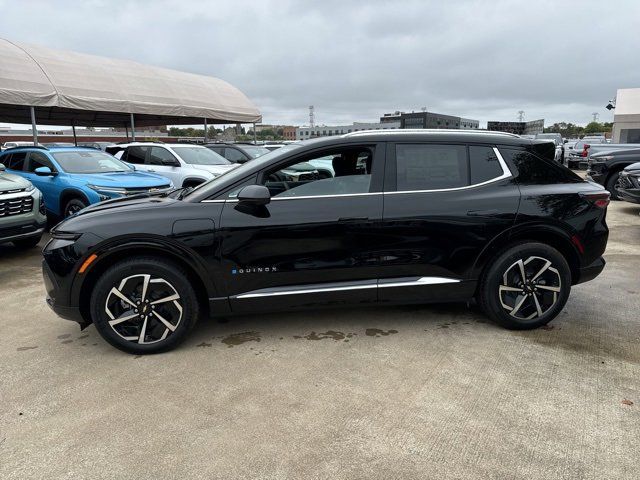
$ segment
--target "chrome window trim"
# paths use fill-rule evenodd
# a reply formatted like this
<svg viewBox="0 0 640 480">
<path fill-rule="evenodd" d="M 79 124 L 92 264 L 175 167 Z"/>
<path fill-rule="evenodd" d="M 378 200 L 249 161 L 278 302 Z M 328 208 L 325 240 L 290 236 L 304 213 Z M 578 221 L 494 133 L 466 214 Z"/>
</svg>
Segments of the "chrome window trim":
<svg viewBox="0 0 640 480">
<path fill-rule="evenodd" d="M 421 277 L 414 280 L 405 280 L 397 279 L 397 281 L 384 281 L 394 279 L 378 279 L 377 283 L 371 284 L 366 284 L 328 287 L 313 287 L 293 288 L 290 290 L 283 290 L 272 292 L 258 292 L 253 293 L 249 292 L 236 295 L 231 297 L 237 299 L 257 298 L 279 296 L 329 292 L 359 290 L 377 288 L 417 286 L 438 285 L 446 284 L 457 283 L 461 280 L 445 277 Z"/>
<path fill-rule="evenodd" d="M 350 194 L 322 195 L 291 197 L 272 197 L 270 201 L 279 201 L 295 199 L 335 198 L 346 197 L 385 195 L 444 192 L 465 190 L 478 187 L 483 186 L 513 177 L 512 173 L 509 169 L 507 164 L 497 147 L 492 147 L 500 165 L 503 173 L 499 176 L 486 181 L 466 186 L 441 189 L 413 190 L 403 190 L 379 192 L 358 193 Z M 201 203 L 213 203 L 238 202 L 238 199 L 216 199 L 212 200 L 202 200 Z"/>
</svg>

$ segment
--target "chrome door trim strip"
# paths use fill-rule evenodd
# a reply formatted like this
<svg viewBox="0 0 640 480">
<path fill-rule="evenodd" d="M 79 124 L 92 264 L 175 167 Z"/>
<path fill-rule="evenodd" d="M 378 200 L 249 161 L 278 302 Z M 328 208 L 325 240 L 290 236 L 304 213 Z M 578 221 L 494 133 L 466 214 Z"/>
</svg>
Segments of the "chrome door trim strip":
<svg viewBox="0 0 640 480">
<path fill-rule="evenodd" d="M 286 290 L 282 290 L 262 292 L 259 291 L 249 292 L 233 296 L 230 298 L 241 299 L 268 297 L 290 295 L 294 295 L 316 293 L 323 293 L 341 291 L 359 290 L 375 288 L 401 287 L 414 286 L 420 286 L 459 283 L 461 280 L 444 277 L 419 277 L 421 278 L 405 279 L 400 278 L 394 279 L 386 279 L 378 280 L 377 283 L 366 284 L 322 287 L 320 286 L 308 286 Z"/>
</svg>

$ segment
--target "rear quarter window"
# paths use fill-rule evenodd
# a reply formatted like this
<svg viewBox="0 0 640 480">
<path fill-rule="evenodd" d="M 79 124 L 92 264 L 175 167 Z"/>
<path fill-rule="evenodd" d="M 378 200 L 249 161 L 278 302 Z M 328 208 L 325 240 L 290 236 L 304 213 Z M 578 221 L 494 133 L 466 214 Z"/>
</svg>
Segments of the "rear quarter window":
<svg viewBox="0 0 640 480">
<path fill-rule="evenodd" d="M 498 148 L 501 154 L 507 163 L 511 165 L 512 169 L 515 168 L 517 182 L 521 184 L 530 184 L 537 185 L 567 183 L 582 183 L 583 181 L 580 177 L 567 168 L 553 161 L 548 160 L 535 155 L 525 150 L 505 148 Z"/>
</svg>

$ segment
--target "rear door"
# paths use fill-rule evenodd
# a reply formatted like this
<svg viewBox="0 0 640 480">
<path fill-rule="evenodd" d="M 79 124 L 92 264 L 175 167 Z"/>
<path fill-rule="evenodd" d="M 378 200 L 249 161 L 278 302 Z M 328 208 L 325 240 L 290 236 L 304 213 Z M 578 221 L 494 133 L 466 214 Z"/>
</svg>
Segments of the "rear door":
<svg viewBox="0 0 640 480">
<path fill-rule="evenodd" d="M 478 257 L 494 238 L 507 232 L 514 222 L 520 199 L 519 190 L 498 150 L 492 145 L 405 143 L 388 144 L 383 217 L 386 244 L 381 255 L 379 290 L 379 301 L 420 301 L 468 298 L 475 291 L 475 281 L 471 272 Z"/>
<path fill-rule="evenodd" d="M 370 144 L 328 147 L 309 154 L 298 155 L 260 172 L 255 181 L 268 187 L 272 196 L 271 203 L 262 207 L 249 207 L 236 201 L 234 196 L 238 191 L 231 192 L 223 208 L 220 231 L 223 280 L 233 311 L 250 312 L 258 308 L 287 308 L 329 303 L 338 305 L 344 303 L 375 302 L 377 285 L 380 246 L 383 241 L 380 230 L 382 215 L 382 183 L 384 168 L 384 146 L 376 143 Z M 334 160 L 337 175 L 322 179 L 313 168 L 302 175 L 292 175 L 295 166 L 330 155 Z"/>
</svg>

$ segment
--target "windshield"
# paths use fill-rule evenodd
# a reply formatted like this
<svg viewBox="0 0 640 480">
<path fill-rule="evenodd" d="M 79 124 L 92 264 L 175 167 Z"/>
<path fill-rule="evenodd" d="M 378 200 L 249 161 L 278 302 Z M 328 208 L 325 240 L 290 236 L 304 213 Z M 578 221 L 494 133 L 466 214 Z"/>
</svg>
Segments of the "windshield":
<svg viewBox="0 0 640 480">
<path fill-rule="evenodd" d="M 120 172 L 130 172 L 133 170 L 124 163 L 111 155 L 98 151 L 67 151 L 63 152 L 54 152 L 52 155 L 62 170 L 68 173 L 85 174 Z"/>
<path fill-rule="evenodd" d="M 537 137 L 536 138 L 546 139 L 547 138 L 552 139 L 556 139 L 557 138 L 557 134 L 539 134 L 535 136 Z"/>
<path fill-rule="evenodd" d="M 293 149 L 300 148 L 300 144 L 290 144 L 278 149 L 271 151 L 266 154 L 262 155 L 259 159 L 244 163 L 226 173 L 199 185 L 187 194 L 185 197 L 188 197 L 194 194 L 194 192 L 199 192 L 204 189 L 209 190 L 215 190 L 217 184 L 221 182 L 233 181 L 236 179 L 241 179 L 250 171 L 259 165 L 267 164 L 274 158 L 287 154 Z"/>
<path fill-rule="evenodd" d="M 241 146 L 242 150 L 246 153 L 253 158 L 257 158 L 269 153 L 272 151 L 267 148 L 256 146 Z"/>
<path fill-rule="evenodd" d="M 180 158 L 188 164 L 203 165 L 228 165 L 231 163 L 220 155 L 207 148 L 198 146 L 174 146 L 171 147 Z"/>
</svg>

